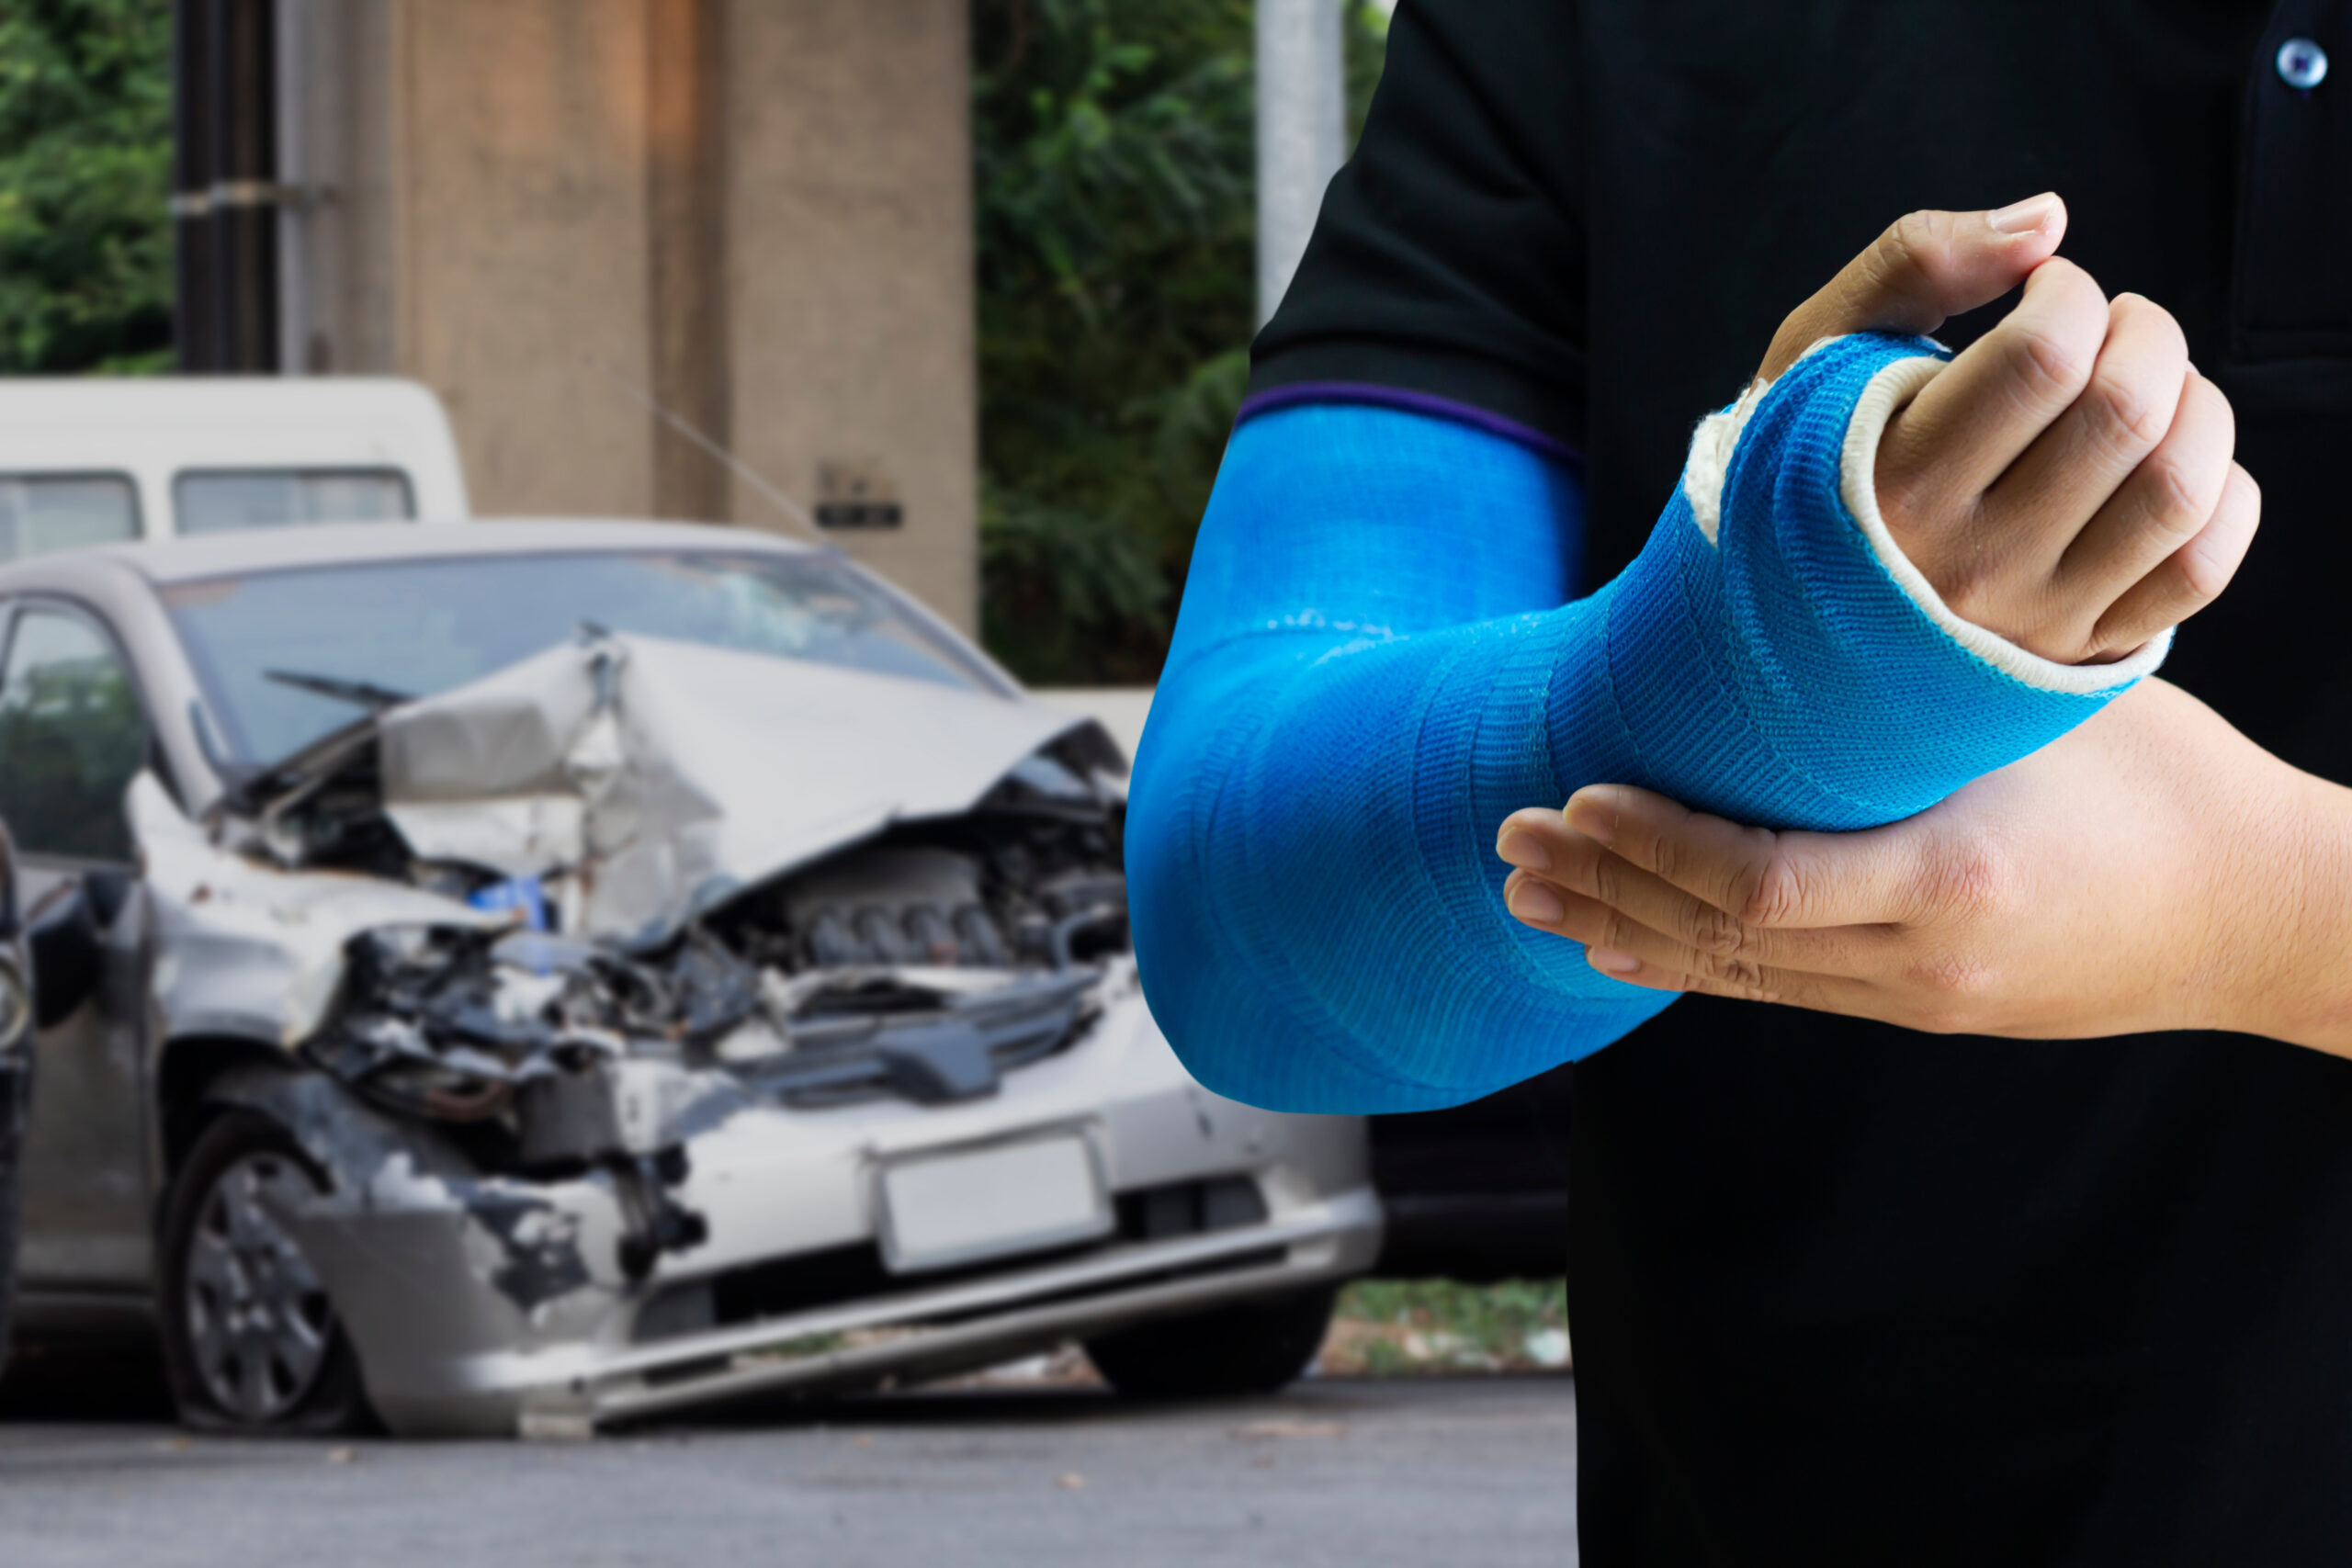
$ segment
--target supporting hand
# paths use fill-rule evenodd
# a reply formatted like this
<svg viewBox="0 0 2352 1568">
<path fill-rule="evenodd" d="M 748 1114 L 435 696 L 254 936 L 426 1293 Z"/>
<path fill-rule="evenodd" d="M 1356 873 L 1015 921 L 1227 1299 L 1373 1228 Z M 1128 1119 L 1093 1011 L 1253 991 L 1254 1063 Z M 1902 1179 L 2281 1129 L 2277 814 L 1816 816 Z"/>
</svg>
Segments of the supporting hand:
<svg viewBox="0 0 2352 1568">
<path fill-rule="evenodd" d="M 1933 1031 L 2058 1038 L 2198 1026 L 2248 1031 L 2352 1055 L 2352 792 L 2286 768 L 2177 687 L 2147 681 L 2066 737 L 1909 820 L 1856 834 L 1776 832 L 1740 827 L 1625 785 L 1588 786 L 1561 812 L 1521 811 L 1503 824 L 1498 852 L 1515 866 L 1505 898 L 1521 922 L 1588 944 L 1594 966 L 1636 986 L 1789 1003 Z"/>
</svg>

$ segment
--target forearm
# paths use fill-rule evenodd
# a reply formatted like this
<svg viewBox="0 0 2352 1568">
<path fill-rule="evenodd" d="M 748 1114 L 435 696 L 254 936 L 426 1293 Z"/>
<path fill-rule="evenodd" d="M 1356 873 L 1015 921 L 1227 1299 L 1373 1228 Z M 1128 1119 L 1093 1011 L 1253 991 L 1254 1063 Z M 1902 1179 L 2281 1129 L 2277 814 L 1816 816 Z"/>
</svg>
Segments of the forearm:
<svg viewBox="0 0 2352 1568">
<path fill-rule="evenodd" d="M 2287 766 L 2200 708 L 2234 745 L 2222 750 L 2230 787 L 2209 797 L 2201 860 L 2213 907 L 2216 947 L 2231 960 L 2211 987 L 2220 1004 L 2217 1024 L 2352 1057 L 2352 790 Z"/>
<path fill-rule="evenodd" d="M 1600 780 L 1635 781 L 1748 820 L 1822 828 L 1866 827 L 1913 813 L 2082 722 L 2151 660 L 2090 673 L 2038 660 L 1955 620 L 1871 528 L 1870 456 L 1847 439 L 1889 375 L 1913 376 L 1919 350 L 1903 342 L 1852 339 L 1801 363 L 1703 462 L 1707 439 L 1640 561 L 1590 600 L 1541 609 L 1542 534 L 1525 527 L 1543 484 L 1476 490 L 1482 455 L 1401 425 L 1244 426 L 1195 550 L 1195 576 L 1139 764 L 1128 840 L 1138 950 L 1154 1010 L 1195 1072 L 1225 1093 L 1297 1109 L 1406 1109 L 1460 1101 L 1603 1045 L 1663 1005 L 1657 995 L 1622 986 L 1507 919 L 1490 835 L 1502 818 Z M 1465 564 L 1494 579 L 1476 592 L 1452 581 Z M 1517 527 L 1520 545 L 1498 552 L 1487 535 Z M 1857 514 L 1838 498 L 1861 474 Z"/>
</svg>

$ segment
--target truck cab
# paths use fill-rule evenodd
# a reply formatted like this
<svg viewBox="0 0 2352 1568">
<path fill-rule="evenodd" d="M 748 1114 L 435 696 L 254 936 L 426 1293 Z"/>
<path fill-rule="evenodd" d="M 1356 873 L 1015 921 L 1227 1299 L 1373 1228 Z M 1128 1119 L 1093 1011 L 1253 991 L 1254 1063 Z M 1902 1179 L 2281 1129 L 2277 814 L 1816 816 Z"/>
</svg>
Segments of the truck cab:
<svg viewBox="0 0 2352 1568">
<path fill-rule="evenodd" d="M 0 380 L 0 561 L 84 546 L 320 523 L 464 521 L 469 511 L 450 426 L 435 396 L 420 384 L 393 378 L 82 378 Z"/>
</svg>

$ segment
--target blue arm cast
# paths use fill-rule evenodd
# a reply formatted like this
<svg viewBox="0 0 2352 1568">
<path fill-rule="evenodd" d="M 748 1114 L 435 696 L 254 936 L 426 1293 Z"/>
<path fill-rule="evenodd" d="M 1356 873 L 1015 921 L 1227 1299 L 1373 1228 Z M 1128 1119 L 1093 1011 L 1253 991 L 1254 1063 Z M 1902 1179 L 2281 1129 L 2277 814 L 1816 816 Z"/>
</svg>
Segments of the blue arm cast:
<svg viewBox="0 0 2352 1568">
<path fill-rule="evenodd" d="M 1156 1017 L 1193 1073 L 1219 1092 L 1270 1108 L 1333 1111 L 1396 1111 L 1457 1104 L 1601 1047 L 1672 999 L 1601 976 L 1576 945 L 1524 929 L 1504 911 L 1494 834 L 1513 809 L 1556 806 L 1587 782 L 1633 782 L 1741 821 L 1842 830 L 1910 815 L 2066 731 L 2153 666 L 2163 648 L 2094 671 L 2048 664 L 1952 617 L 1884 536 L 1872 498 L 1842 480 L 1859 463 L 1864 490 L 1889 406 L 1938 367 L 1933 344 L 1870 334 L 1817 348 L 1761 396 L 1702 426 L 1691 467 L 1638 560 L 1599 592 L 1571 603 L 1582 493 L 1568 464 L 1467 424 L 1369 406 L 1309 405 L 1250 419 L 1234 435 L 1198 538 L 1176 637 L 1136 762 L 1126 832 L 1131 905 L 1144 987 Z"/>
</svg>

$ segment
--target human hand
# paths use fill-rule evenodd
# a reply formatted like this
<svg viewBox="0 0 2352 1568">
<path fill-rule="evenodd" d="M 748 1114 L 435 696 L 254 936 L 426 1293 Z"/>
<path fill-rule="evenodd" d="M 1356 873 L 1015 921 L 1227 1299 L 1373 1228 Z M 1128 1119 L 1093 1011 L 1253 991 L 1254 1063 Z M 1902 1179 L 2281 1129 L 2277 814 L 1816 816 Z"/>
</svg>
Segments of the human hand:
<svg viewBox="0 0 2352 1568">
<path fill-rule="evenodd" d="M 2193 1027 L 2245 1030 L 2352 1055 L 2352 974 L 2342 961 L 2352 936 L 2352 794 L 2278 763 L 2186 693 L 2149 680 L 2043 750 L 1975 782 L 1929 811 L 1884 828 L 1843 835 L 1746 829 L 1625 785 L 1588 786 L 1561 811 L 1521 810 L 1502 824 L 1498 852 L 1516 869 L 1505 883 L 1506 904 L 1525 925 L 1585 943 L 1594 967 L 1635 986 L 1787 1003 L 1931 1031 L 2056 1038 Z"/>
<path fill-rule="evenodd" d="M 2189 365 L 2184 333 L 2167 311 L 2136 294 L 2109 299 L 2083 269 L 2054 255 L 2067 220 L 2063 202 L 2048 194 L 1995 212 L 1917 212 L 1901 219 L 1782 324 L 1758 374 L 1774 378 L 1820 338 L 1869 330 L 1932 333 L 1948 317 L 1993 300 L 2024 280 L 2018 305 L 1892 416 L 1880 441 L 1874 465 L 1876 504 L 1894 540 L 1953 613 L 2039 656 L 2065 664 L 2119 660 L 2216 598 L 2241 562 L 2259 519 L 2259 490 L 2233 458 L 2235 423 L 2226 398 Z"/>
</svg>

